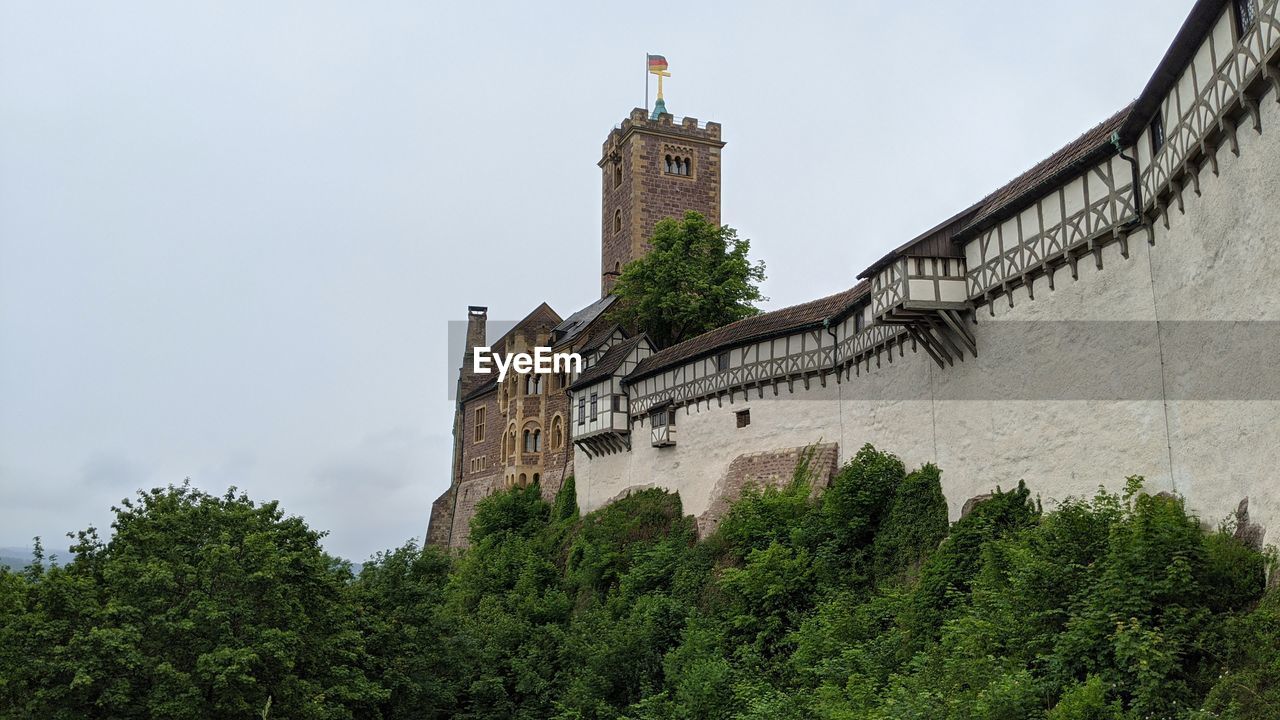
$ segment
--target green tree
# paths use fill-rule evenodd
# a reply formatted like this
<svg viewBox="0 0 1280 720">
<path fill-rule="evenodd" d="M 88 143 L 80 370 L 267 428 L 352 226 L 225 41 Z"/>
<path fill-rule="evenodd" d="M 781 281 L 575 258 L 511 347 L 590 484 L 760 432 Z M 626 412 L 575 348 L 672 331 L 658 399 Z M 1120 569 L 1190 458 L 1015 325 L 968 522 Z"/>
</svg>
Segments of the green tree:
<svg viewBox="0 0 1280 720">
<path fill-rule="evenodd" d="M 9 718 L 257 718 L 270 700 L 272 718 L 348 719 L 385 696 L 381 688 L 365 676 L 366 652 L 347 594 L 350 566 L 325 554 L 319 545 L 322 536 L 296 517 L 286 517 L 274 501 L 259 505 L 231 490 L 219 498 L 185 485 L 147 491 L 115 508 L 114 536 L 104 544 L 92 528 L 77 534 L 71 562 L 61 567 L 32 569 L 19 589 L 11 578 L 0 578 L 0 644 L 10 649 L 0 657 L 0 715 Z"/>
<path fill-rule="evenodd" d="M 622 325 L 644 331 L 658 347 L 662 348 L 758 313 L 754 303 L 764 300 L 757 285 L 765 279 L 764 262 L 751 263 L 748 257 L 750 241 L 738 238 L 732 227 L 713 225 L 697 212 L 687 212 L 682 219 L 668 218 L 658 222 L 650 239 L 651 251 L 625 267 L 612 292 L 620 299 L 612 315 Z"/>
</svg>

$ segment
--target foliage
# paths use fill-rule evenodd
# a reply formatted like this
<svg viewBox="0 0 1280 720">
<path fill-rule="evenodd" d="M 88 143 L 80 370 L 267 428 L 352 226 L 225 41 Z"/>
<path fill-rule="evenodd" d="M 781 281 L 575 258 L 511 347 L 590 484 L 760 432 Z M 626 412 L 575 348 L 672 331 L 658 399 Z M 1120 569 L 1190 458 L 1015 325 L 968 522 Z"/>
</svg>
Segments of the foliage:
<svg viewBox="0 0 1280 720">
<path fill-rule="evenodd" d="M 995 493 L 949 527 L 939 468 L 928 464 L 909 473 L 899 458 L 866 445 L 840 470 L 824 493 L 816 493 L 804 463 L 783 488 L 747 488 L 711 535 L 700 540 L 677 495 L 653 488 L 581 516 L 572 477 L 550 504 L 536 488 L 502 491 L 481 502 L 472 527 L 472 547 L 459 555 L 408 545 L 372 557 L 358 577 L 319 550 L 320 535 L 270 504 L 258 506 L 241 496 L 210 497 L 185 487 L 148 492 L 119 510 L 111 542 L 81 532 L 71 562 L 57 567 L 42 556 L 23 573 L 0 571 L 0 715 L 7 718 L 158 717 L 717 719 L 1137 720 L 1141 718 L 1258 720 L 1275 718 L 1280 704 L 1280 593 L 1264 594 L 1265 571 L 1273 559 L 1240 543 L 1227 526 L 1207 534 L 1176 497 L 1142 494 L 1140 478 L 1130 478 L 1125 493 L 1070 499 L 1043 513 L 1025 485 Z"/>
<path fill-rule="evenodd" d="M 231 490 L 221 497 L 207 495 L 185 485 L 147 491 L 115 508 L 114 536 L 104 544 L 93 528 L 76 534 L 72 561 L 61 567 L 32 566 L 22 577 L 0 572 L 0 648 L 0 715 L 16 718 L 242 718 L 258 714 L 271 697 L 273 718 L 344 718 L 379 701 L 386 691 L 365 675 L 366 647 L 347 596 L 350 568 L 320 550 L 321 533 L 310 530 L 300 518 L 285 516 L 275 503 L 257 504 Z"/>
<path fill-rule="evenodd" d="M 644 331 L 658 347 L 665 347 L 758 313 L 754 303 L 766 300 L 759 291 L 759 283 L 765 279 L 764 262 L 751 263 L 748 257 L 750 241 L 738 238 L 735 229 L 710 223 L 700 214 L 689 211 L 680 219 L 666 218 L 657 222 L 649 242 L 652 249 L 640 258 L 627 264 L 612 291 L 619 299 L 612 316 L 622 325 Z"/>
</svg>

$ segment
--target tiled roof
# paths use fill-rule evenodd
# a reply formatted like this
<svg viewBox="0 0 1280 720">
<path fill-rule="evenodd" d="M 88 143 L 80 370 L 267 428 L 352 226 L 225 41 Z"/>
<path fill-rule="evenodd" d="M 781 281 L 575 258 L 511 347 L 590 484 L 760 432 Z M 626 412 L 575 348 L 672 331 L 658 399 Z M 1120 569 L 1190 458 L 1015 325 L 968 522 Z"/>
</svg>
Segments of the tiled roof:
<svg viewBox="0 0 1280 720">
<path fill-rule="evenodd" d="M 1019 210 L 1022 205 L 1037 197 L 1070 174 L 1079 170 L 1078 166 L 1107 153 L 1110 146 L 1110 139 L 1123 123 L 1134 105 L 1130 104 L 1103 122 L 1088 131 L 1047 158 L 980 201 L 978 212 L 961 233 L 976 229 L 998 218 L 1005 212 Z"/>
<path fill-rule="evenodd" d="M 586 341 L 577 351 L 581 353 L 588 353 L 603 344 L 617 331 L 621 330 L 621 327 L 615 323 L 606 327 Z M 625 330 L 623 332 L 624 338 L 626 335 Z"/>
<path fill-rule="evenodd" d="M 1191 62 L 1204 39 L 1209 35 L 1216 21 L 1226 4 L 1226 0 L 1197 0 L 1159 64 L 1133 106 L 1131 112 L 1119 130 L 1122 141 L 1126 145 L 1135 142 L 1151 120 L 1164 97 L 1174 85 L 1185 67 Z"/>
<path fill-rule="evenodd" d="M 711 354 L 721 349 L 800 330 L 807 327 L 821 324 L 823 320 L 841 315 L 851 307 L 856 299 L 868 293 L 869 283 L 864 281 L 847 290 L 823 298 L 743 319 L 665 349 L 643 360 L 627 378 L 629 382 L 682 362 Z"/>
<path fill-rule="evenodd" d="M 647 340 L 646 336 L 640 335 L 621 342 L 613 346 L 593 365 L 582 372 L 569 389 L 576 389 L 596 382 L 614 373 L 640 344 Z"/>
<path fill-rule="evenodd" d="M 554 342 L 558 345 L 571 341 L 579 334 L 587 329 L 593 321 L 607 310 L 615 300 L 615 296 L 608 295 L 575 312 L 555 327 L 553 331 Z"/>
<path fill-rule="evenodd" d="M 519 321 L 508 331 L 492 344 L 492 354 L 496 357 L 503 355 L 507 339 L 523 327 L 540 325 L 552 325 L 560 322 L 559 316 L 547 303 L 543 302 Z M 471 376 L 471 382 L 475 382 L 478 377 L 480 384 L 463 391 L 461 401 L 465 402 L 495 390 L 497 386 L 496 374 L 487 378 L 483 376 Z"/>
<path fill-rule="evenodd" d="M 947 257 L 962 257 L 963 255 L 951 240 L 957 231 L 970 223 L 984 201 L 978 203 L 964 210 L 886 254 L 857 276 L 861 279 L 871 277 L 878 271 L 900 257 L 924 256 Z"/>
<path fill-rule="evenodd" d="M 484 395 L 497 389 L 497 385 L 496 374 L 492 379 L 488 379 L 480 385 L 465 393 L 461 399 L 463 403 Z"/>
</svg>

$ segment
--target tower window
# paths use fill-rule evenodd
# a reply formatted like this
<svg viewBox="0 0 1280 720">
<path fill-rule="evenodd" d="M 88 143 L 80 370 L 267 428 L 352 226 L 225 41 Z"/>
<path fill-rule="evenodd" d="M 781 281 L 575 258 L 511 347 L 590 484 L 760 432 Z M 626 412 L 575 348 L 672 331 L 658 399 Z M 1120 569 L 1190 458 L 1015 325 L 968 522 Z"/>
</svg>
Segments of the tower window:
<svg viewBox="0 0 1280 720">
<path fill-rule="evenodd" d="M 621 213 L 620 209 L 616 209 L 614 215 L 614 232 L 616 233 L 621 231 L 622 227 L 622 222 Z"/>
<path fill-rule="evenodd" d="M 1159 152 L 1165 143 L 1165 131 L 1161 114 L 1158 110 L 1150 125 L 1150 131 L 1152 151 L 1153 155 Z"/>
<path fill-rule="evenodd" d="M 486 408 L 480 407 L 475 409 L 474 438 L 474 442 L 483 442 L 485 435 L 485 420 Z"/>
<path fill-rule="evenodd" d="M 668 154 L 664 156 L 664 169 L 666 174 L 682 176 L 692 176 L 692 161 L 690 157 L 686 156 Z"/>
<path fill-rule="evenodd" d="M 620 161 L 619 163 L 615 163 L 614 170 L 614 187 L 615 189 L 620 187 L 622 183 L 622 177 L 623 175 Z"/>
<path fill-rule="evenodd" d="M 1235 22 L 1237 33 L 1237 38 L 1241 39 L 1247 32 L 1251 30 L 1256 23 L 1257 19 L 1257 9 L 1256 0 L 1233 0 L 1233 5 Z"/>
</svg>

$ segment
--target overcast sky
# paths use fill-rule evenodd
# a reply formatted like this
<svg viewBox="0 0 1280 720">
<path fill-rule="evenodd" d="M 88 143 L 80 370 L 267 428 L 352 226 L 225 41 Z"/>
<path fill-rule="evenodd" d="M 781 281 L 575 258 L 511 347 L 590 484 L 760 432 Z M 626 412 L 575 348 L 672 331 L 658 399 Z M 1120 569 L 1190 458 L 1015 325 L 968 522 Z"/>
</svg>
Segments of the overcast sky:
<svg viewBox="0 0 1280 720">
<path fill-rule="evenodd" d="M 544 299 L 564 316 L 598 296 L 600 184 L 596 162 L 607 131 L 643 100 L 645 51 L 664 54 L 671 65 L 666 97 L 670 111 L 724 124 L 723 220 L 752 240 L 752 254 L 767 262 L 770 309 L 844 290 L 875 257 L 975 201 L 1123 106 L 1139 92 L 1192 4 L 1191 0 L 1039 2 L 625 3 L 234 2 L 74 3 L 0 0 L 0 545 L 25 545 L 37 534 L 65 554 L 65 531 L 110 524 L 109 506 L 137 489 L 190 479 L 212 493 L 234 485 L 330 531 L 329 550 L 356 560 L 424 534 L 431 501 L 448 486 L 451 411 L 445 323 L 464 318 L 467 304 L 488 304 L 491 318 L 516 320 Z"/>
</svg>

